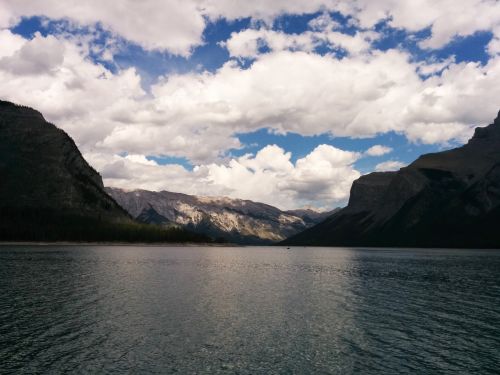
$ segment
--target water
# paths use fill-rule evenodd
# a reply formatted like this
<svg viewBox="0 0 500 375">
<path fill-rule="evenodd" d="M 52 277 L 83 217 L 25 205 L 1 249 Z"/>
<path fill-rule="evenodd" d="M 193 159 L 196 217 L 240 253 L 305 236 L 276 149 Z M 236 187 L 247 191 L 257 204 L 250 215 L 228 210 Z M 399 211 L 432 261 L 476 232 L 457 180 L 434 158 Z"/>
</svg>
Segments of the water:
<svg viewBox="0 0 500 375">
<path fill-rule="evenodd" d="M 207 373 L 274 373 L 391 374 L 414 373 L 500 373 L 500 252 L 475 250 L 390 250 L 323 248 L 236 248 L 194 247 L 2 246 L 0 252 L 0 373 Z"/>
</svg>

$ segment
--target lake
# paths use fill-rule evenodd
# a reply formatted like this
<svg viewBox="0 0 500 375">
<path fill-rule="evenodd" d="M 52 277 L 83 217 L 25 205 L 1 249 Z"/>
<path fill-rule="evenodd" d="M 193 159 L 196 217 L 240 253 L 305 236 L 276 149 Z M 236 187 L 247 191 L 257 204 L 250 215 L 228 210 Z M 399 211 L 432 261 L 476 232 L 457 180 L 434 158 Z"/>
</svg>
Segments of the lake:
<svg viewBox="0 0 500 375">
<path fill-rule="evenodd" d="M 499 374 L 500 368 L 500 250 L 442 250 L 246 247 L 35 246 L 0 246 L 0 373 L 175 373 L 306 374 L 310 373 L 337 374 L 468 373 Z"/>
</svg>

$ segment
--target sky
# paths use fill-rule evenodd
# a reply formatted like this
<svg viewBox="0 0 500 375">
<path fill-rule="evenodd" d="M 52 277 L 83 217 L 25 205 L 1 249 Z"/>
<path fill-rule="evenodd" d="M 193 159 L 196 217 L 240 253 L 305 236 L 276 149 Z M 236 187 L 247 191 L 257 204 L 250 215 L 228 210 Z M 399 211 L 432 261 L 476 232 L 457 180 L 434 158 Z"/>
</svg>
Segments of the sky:
<svg viewBox="0 0 500 375">
<path fill-rule="evenodd" d="M 226 196 L 263 202 L 285 209 L 308 207 L 327 209 L 347 204 L 352 181 L 369 172 L 396 170 L 412 162 L 423 153 L 436 152 L 461 145 L 471 136 L 475 127 L 490 124 L 500 108 L 500 2 L 496 0 L 350 0 L 254 0 L 106 0 L 0 0 L 0 98 L 36 108 L 73 138 L 86 159 L 103 177 L 105 185 L 131 189 L 165 190 L 190 194 Z"/>
</svg>

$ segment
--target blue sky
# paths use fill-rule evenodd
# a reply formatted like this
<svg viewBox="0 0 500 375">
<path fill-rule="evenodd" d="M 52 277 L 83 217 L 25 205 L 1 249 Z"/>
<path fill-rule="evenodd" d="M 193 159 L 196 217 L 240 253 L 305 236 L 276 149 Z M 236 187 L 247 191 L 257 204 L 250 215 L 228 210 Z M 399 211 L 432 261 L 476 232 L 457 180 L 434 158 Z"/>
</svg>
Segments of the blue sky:
<svg viewBox="0 0 500 375">
<path fill-rule="evenodd" d="M 375 170 L 393 170 L 410 163 L 422 154 L 455 147 L 466 141 L 476 125 L 483 126 L 492 120 L 499 106 L 492 92 L 498 69 L 500 14 L 497 1 L 468 0 L 453 10 L 463 16 L 454 18 L 447 1 L 425 1 L 415 14 L 412 5 L 357 0 L 357 7 L 339 6 L 330 1 L 257 3 L 152 1 L 149 8 L 132 2 L 128 8 L 109 3 L 100 8 L 94 0 L 85 1 L 78 12 L 48 0 L 43 5 L 28 1 L 23 6 L 7 0 L 4 17 L 0 17 L 3 51 L 0 55 L 0 78 L 10 84 L 0 92 L 4 98 L 34 106 L 73 136 L 87 159 L 102 173 L 107 185 L 180 191 L 195 194 L 224 195 L 264 201 L 286 208 L 310 205 L 327 208 L 347 202 L 351 180 Z"/>
</svg>

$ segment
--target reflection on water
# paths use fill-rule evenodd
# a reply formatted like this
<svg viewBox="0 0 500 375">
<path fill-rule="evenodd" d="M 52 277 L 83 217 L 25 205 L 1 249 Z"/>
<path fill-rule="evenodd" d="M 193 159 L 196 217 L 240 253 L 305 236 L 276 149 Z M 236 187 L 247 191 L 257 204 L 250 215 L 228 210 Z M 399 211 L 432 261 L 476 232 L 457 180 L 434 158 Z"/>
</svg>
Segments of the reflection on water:
<svg viewBox="0 0 500 375">
<path fill-rule="evenodd" d="M 36 372 L 119 373 L 313 373 L 497 373 L 500 356 L 500 252 L 455 250 L 384 250 L 317 248 L 192 248 L 51 246 L 44 247 L 2 246 L 0 254 L 0 373 Z"/>
</svg>

